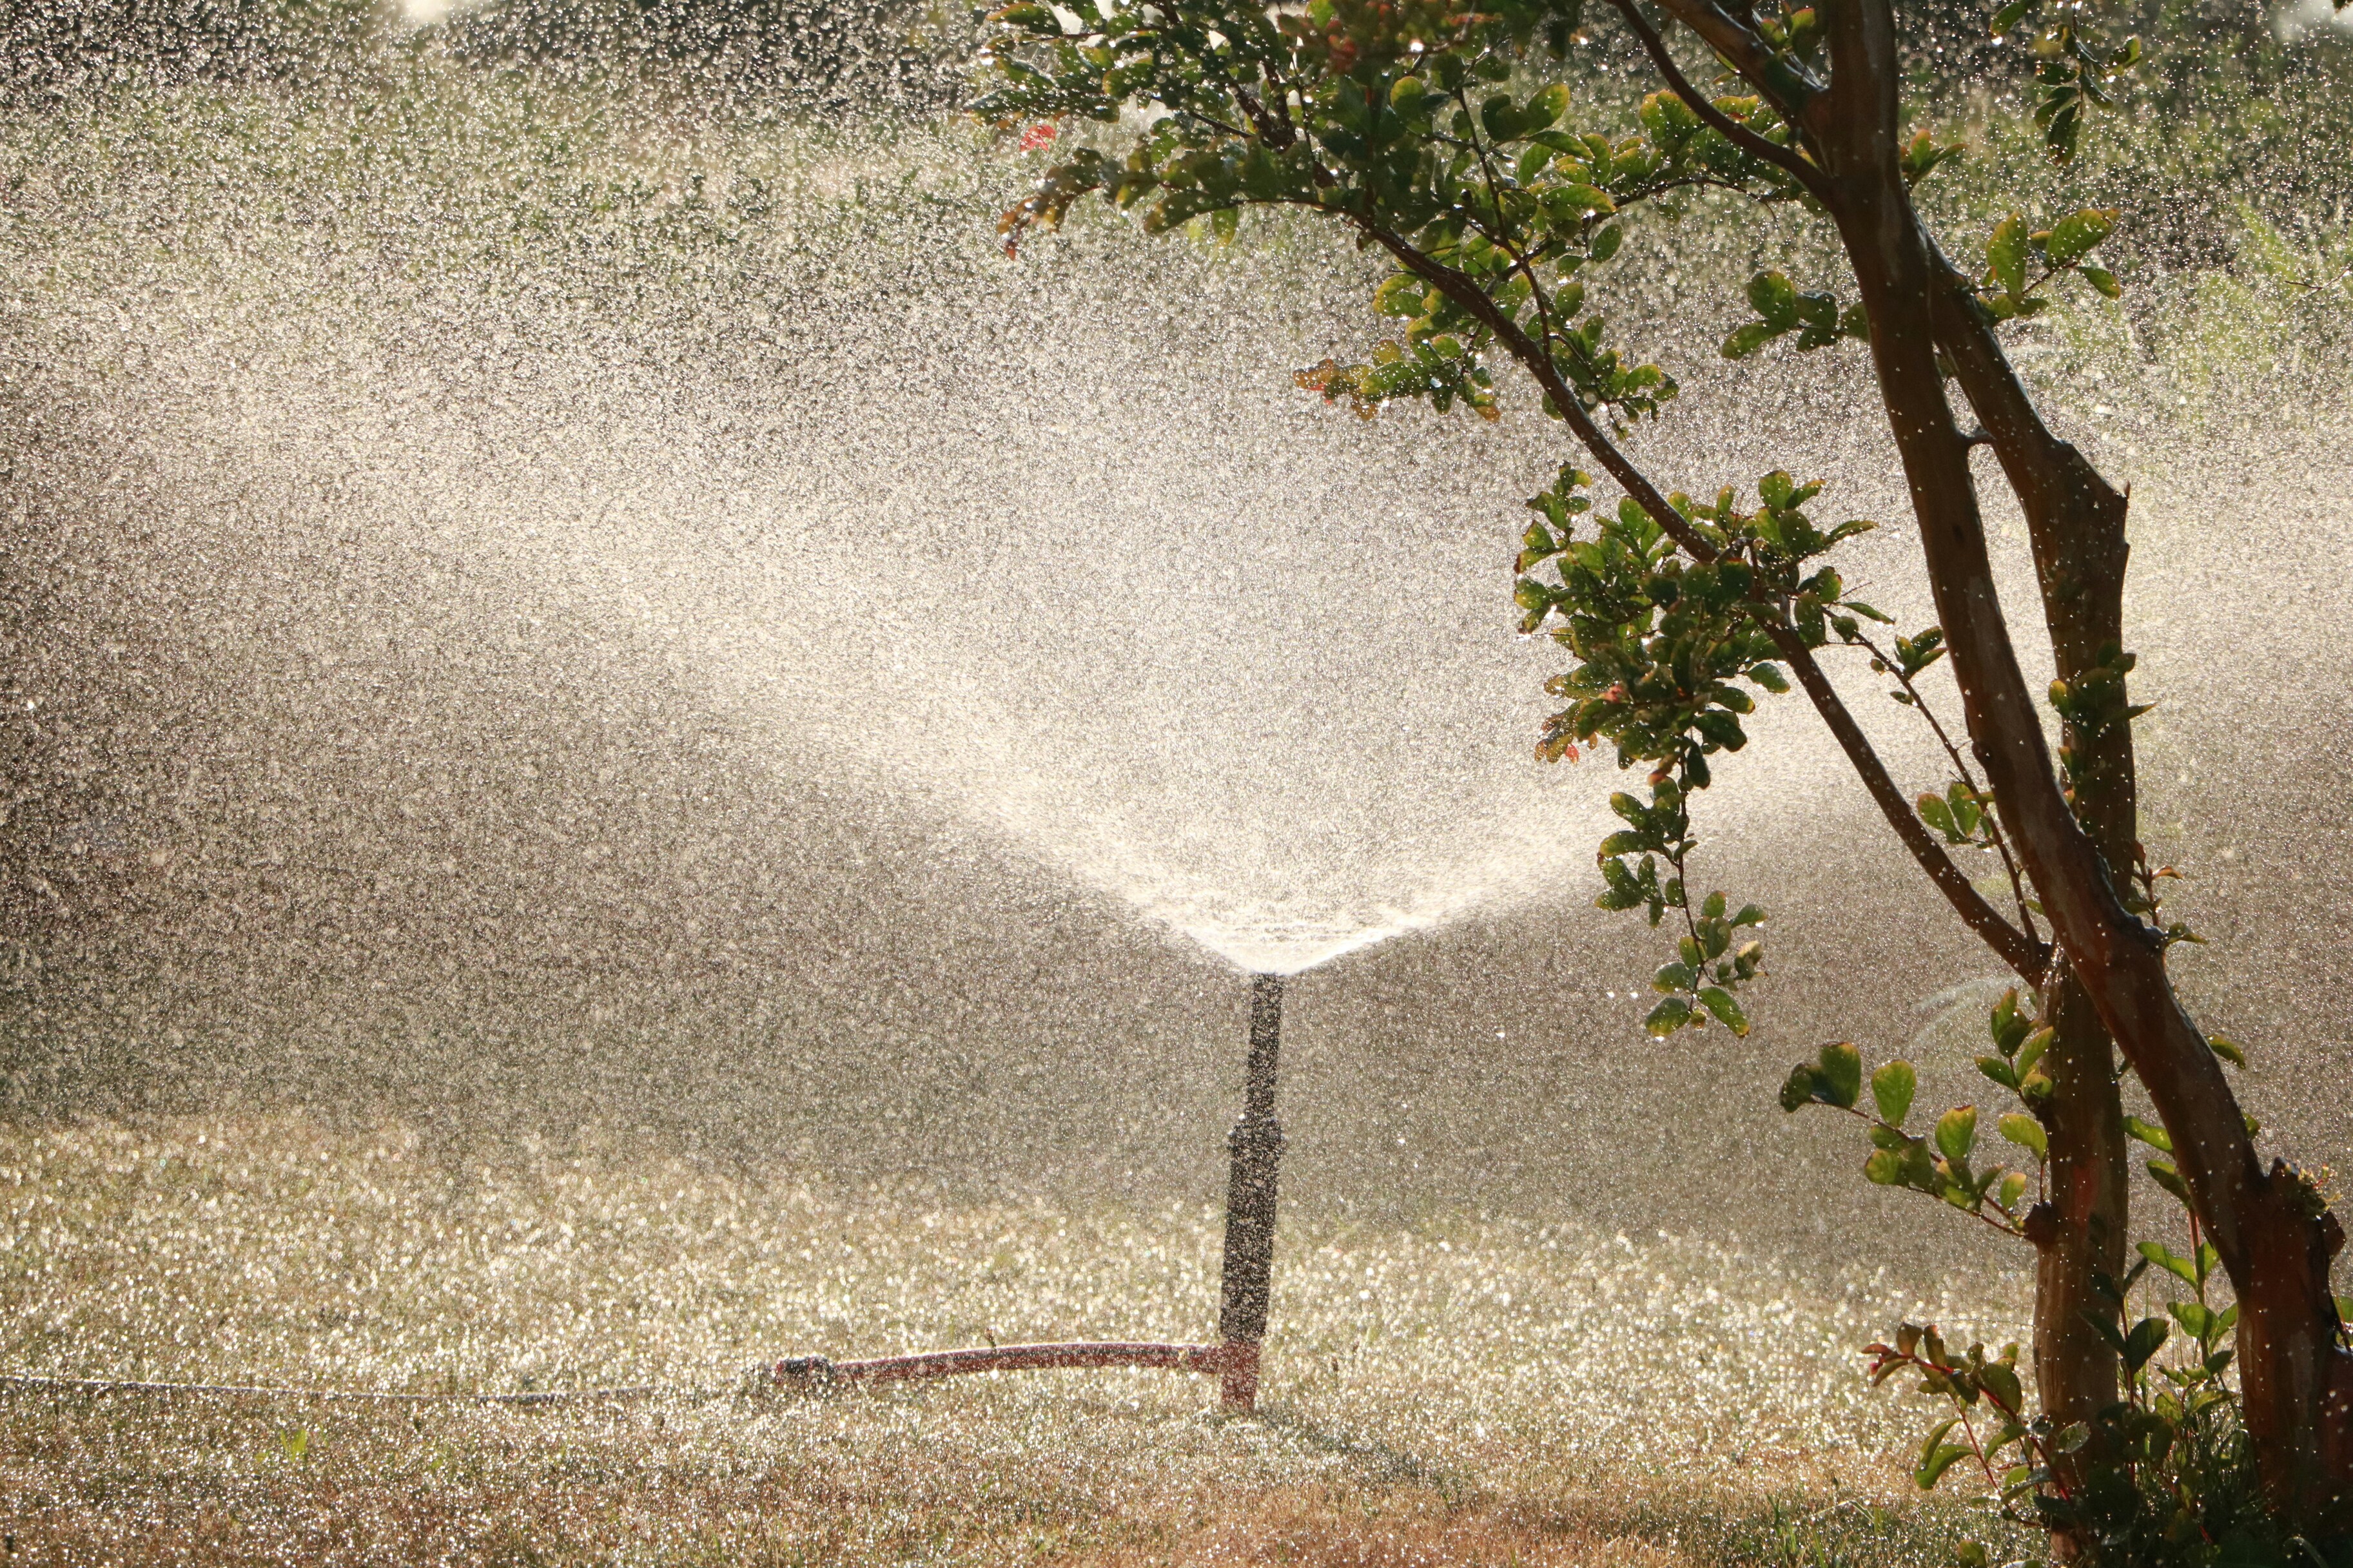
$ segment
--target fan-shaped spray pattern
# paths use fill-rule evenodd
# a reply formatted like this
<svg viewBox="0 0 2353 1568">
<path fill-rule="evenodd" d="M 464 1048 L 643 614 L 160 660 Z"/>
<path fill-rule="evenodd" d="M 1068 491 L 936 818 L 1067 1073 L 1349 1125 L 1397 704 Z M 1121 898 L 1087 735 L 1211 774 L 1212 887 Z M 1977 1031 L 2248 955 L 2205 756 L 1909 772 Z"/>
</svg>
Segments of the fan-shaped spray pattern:
<svg viewBox="0 0 2353 1568">
<path fill-rule="evenodd" d="M 227 615 L 289 555 L 359 544 L 334 569 L 384 583 L 402 619 L 464 623 L 448 589 L 468 584 L 594 634 L 691 690 L 750 739 L 865 791 L 921 795 L 1251 970 L 1293 970 L 1482 907 L 1556 897 L 1581 883 L 1609 766 L 1549 770 L 1527 755 L 1556 649 L 1514 636 L 1507 563 L 1520 499 L 1546 478 L 1558 441 L 1525 408 L 1496 430 L 1403 415 L 1360 426 L 1291 389 L 1285 368 L 1366 330 L 1351 303 L 1365 264 L 1305 221 L 1246 255 L 1145 241 L 1109 221 L 1009 265 L 976 219 L 1030 174 L 1033 158 L 955 129 L 696 125 L 551 89 L 503 89 L 428 72 L 398 83 L 381 108 L 311 115 L 185 89 L 158 135 L 93 116 L 37 121 L 16 132 L 26 197 L 13 244 L 30 265 L 14 300 L 25 395 L 73 405 L 167 478 L 146 507 L 150 560 L 205 559 Z M 1903 520 L 1885 452 L 1852 447 L 1852 427 L 1725 426 L 1703 412 L 1657 432 L 1653 465 L 1707 490 L 1771 466 L 1817 466 L 1834 484 L 1820 506 Z M 1755 822 L 1815 803 L 1836 770 L 1802 718 L 1737 770 L 1725 809 Z M 2163 417 L 2166 379 L 2111 363 L 2094 419 Z M 1669 317 L 1666 340 L 1695 325 L 1685 378 L 1710 376 L 1707 326 Z M 2168 500 L 2161 487 L 2138 504 L 2162 572 Z M 2023 350 L 2084 360 L 2100 323 Z M 198 521 L 235 494 L 269 495 L 267 522 L 228 500 L 228 531 Z M 1774 368 L 1844 391 L 1855 365 Z M 1893 530 L 1858 557 L 1900 563 L 1910 546 Z"/>
<path fill-rule="evenodd" d="M 911 130 L 886 142 L 804 130 L 740 132 L 632 163 L 619 128 L 588 125 L 577 151 L 509 101 L 446 121 L 428 92 L 408 124 L 324 132 L 249 110 L 194 107 L 195 147 L 74 148 L 133 189 L 160 178 L 175 241 L 156 254 L 109 197 L 52 184 L 26 228 L 64 275 L 110 280 L 27 293 L 20 323 L 69 381 L 86 356 L 110 423 L 167 477 L 150 513 L 160 555 L 203 554 L 233 616 L 243 579 L 276 575 L 287 552 L 361 544 L 336 570 L 379 579 L 405 618 L 452 619 L 447 589 L 470 584 L 618 643 L 755 738 L 770 734 L 863 788 L 923 795 L 1251 970 L 1293 970 L 1482 905 L 1541 896 L 1581 873 L 1583 823 L 1613 781 L 1548 770 L 1528 755 L 1548 650 L 1514 636 L 1507 572 L 1512 515 L 1550 443 L 1517 454 L 1484 429 L 1357 427 L 1290 388 L 1285 366 L 1358 325 L 1339 300 L 1360 264 L 1313 229 L 1261 259 L 1159 247 L 1112 230 L 1012 267 L 974 220 L 1027 165 L 958 133 Z M 269 494 L 267 524 L 233 504 L 226 536 L 197 521 L 223 488 Z M 282 219 L 203 194 L 208 177 L 259 181 Z M 1213 313 L 1173 320 L 1156 299 L 1219 300 Z"/>
<path fill-rule="evenodd" d="M 1442 1086 L 1436 1121 L 1413 1113 L 1444 986 L 1398 982 L 1356 1036 L 1315 1043 L 1327 1091 L 1385 1075 L 1356 1121 L 1399 1191 L 1318 1194 L 1282 1239 L 1270 1365 L 1271 1420 L 1219 1426 L 1199 1388 L 1147 1373 L 919 1395 L 522 1418 L 452 1414 L 435 1432 L 350 1420 L 296 1444 L 288 1416 L 247 1408 L 5 1420 L 11 1473 L 100 1540 L 186 1518 L 197 1493 L 269 1550 L 378 1530 L 438 1552 L 503 1551 L 555 1478 L 611 1513 L 565 1515 L 597 1551 L 769 1530 L 808 1559 L 1018 1554 L 1058 1528 L 1075 1551 L 1172 1540 L 1240 1556 L 1260 1537 L 1188 1534 L 1239 1477 L 1267 1492 L 1591 1500 L 1594 1518 L 1703 1559 L 1689 1496 L 1887 1478 L 1909 1417 L 1852 1376 L 1852 1352 L 1894 1315 L 2012 1322 L 2024 1302 L 1926 1300 L 1817 1257 L 1752 1257 L 1727 1237 L 1812 1232 L 1769 1084 L 1737 1062 L 1653 1054 L 1634 1040 L 1646 963 L 1581 924 L 1609 758 L 1548 770 L 1529 756 L 1558 651 L 1514 637 L 1509 571 L 1521 500 L 1563 456 L 1509 384 L 1496 426 L 1393 412 L 1369 424 L 1303 397 L 1289 372 L 1361 342 L 1361 258 L 1302 225 L 1228 249 L 1082 218 L 1014 265 L 996 251 L 988 221 L 1039 159 L 959 122 L 764 119 L 754 103 L 707 118 L 560 73 L 473 73 L 426 51 L 326 104 L 204 82 L 10 120 L 0 288 L 11 561 L 27 563 L 5 696 L 46 772 L 10 809 L 13 887 L 49 889 L 6 936 L 7 1106 L 35 1112 L 119 1029 L 140 1051 L 121 1104 L 250 1058 L 290 1079 L 310 1053 L 349 1101 L 453 1074 L 483 1037 L 460 1032 L 489 990 L 554 975 L 513 1038 L 524 1089 L 478 1109 L 513 1146 L 473 1163 L 297 1120 L 9 1128 L 0 1361 L 69 1373 L 424 1389 L 722 1382 L 779 1354 L 1211 1331 L 1218 1214 L 943 1194 L 946 1165 L 895 1081 L 1014 1106 L 1083 1094 L 1082 1062 L 992 1079 L 991 1041 L 924 1032 L 920 1004 L 957 995 L 970 1019 L 1049 986 L 1050 943 L 1003 958 L 1043 910 L 1095 899 L 1244 969 L 1371 984 L 1384 954 L 1366 951 L 1518 910 L 1493 1065 L 1533 1038 L 1559 1053 L 1534 1069 Z M 2150 840 L 2235 938 L 2284 883 L 2324 878 L 2342 792 L 2314 779 L 2302 725 L 2344 677 L 2342 394 L 2326 295 L 2289 258 L 2030 323 L 2019 351 L 2072 436 L 2136 480 L 2134 623 L 2150 720 Z M 1841 403 L 1857 371 L 1827 357 L 1725 367 L 1706 266 L 1747 266 L 1730 233 L 1651 271 L 1632 306 L 1657 322 L 1658 351 L 1687 387 L 1644 458 L 1697 493 L 1785 466 L 1828 478 L 1838 513 L 1890 523 L 1854 547 L 1850 580 L 1909 626 L 1927 609 L 1889 454 Z M 1813 932 L 1841 988 L 1826 1027 L 1942 1040 L 1910 1001 L 1978 969 L 1910 934 L 1883 870 L 1824 858 L 1852 787 L 1803 714 L 1764 716 L 1710 795 L 1778 921 Z M 808 1015 L 767 1010 L 862 965 L 888 976 L 821 1062 L 830 1088 L 896 1148 L 905 1188 L 835 1183 L 821 1156 L 753 1131 L 704 1158 L 637 1133 L 652 1089 L 602 1093 L 587 1041 L 628 993 L 692 973 L 752 1041 L 727 1115 L 809 1083 Z M 960 897 L 1030 869 L 1052 894 L 985 903 L 976 933 L 902 961 L 909 903 L 830 922 L 802 886 L 739 877 L 740 862 L 839 856 L 839 880 Z M 2227 1005 L 2284 1020 L 2327 969 L 2327 944 L 2242 945 L 2202 981 Z M 1159 1081 L 1124 1080 L 1084 1139 L 1027 1149 L 1012 1110 L 982 1153 L 1116 1163 L 1134 1127 L 1166 1131 Z M 303 1464 L 343 1486 L 390 1467 L 425 1502 L 369 1501 L 361 1525 L 273 1513 Z M 1610 1215 L 1671 1196 L 1705 1208 L 1714 1237 L 1620 1237 Z M 563 782 L 638 814 L 636 838 L 538 809 Z M 91 1478 L 142 1472 L 198 1479 L 111 1513 Z M 1933 748 L 1869 699 L 1894 766 L 1932 776 Z M 1815 1212 L 1824 1252 L 1876 1260 L 1879 1232 Z M 826 837 L 824 814 L 921 821 L 927 836 Z M 1584 1538 L 1516 1521 L 1511 1551 L 1582 1552 Z M 1186 1041 L 1188 1079 L 1211 1079 L 1240 1037 Z M 2260 1108 L 2341 1144 L 2343 1108 Z M 2335 893 L 2304 883 L 2297 931 L 2332 930 Z M 144 967 L 122 942 L 144 918 L 179 942 Z M 2013 525 L 1997 544 L 2014 602 L 2032 594 Z M 703 1043 L 668 1039 L 649 1072 L 685 1079 Z M 116 997 L 161 987 L 174 1008 L 119 1023 Z M 1397 1552 L 1471 1553 L 1384 1521 Z M 1551 1173 L 1542 1191 L 1504 1191 L 1496 1161 Z M 743 791 L 803 802 L 802 815 L 752 818 Z M 578 1130 L 551 1107 L 597 1100 L 607 1121 Z M 355 1016 L 364 1050 L 313 1046 Z"/>
</svg>

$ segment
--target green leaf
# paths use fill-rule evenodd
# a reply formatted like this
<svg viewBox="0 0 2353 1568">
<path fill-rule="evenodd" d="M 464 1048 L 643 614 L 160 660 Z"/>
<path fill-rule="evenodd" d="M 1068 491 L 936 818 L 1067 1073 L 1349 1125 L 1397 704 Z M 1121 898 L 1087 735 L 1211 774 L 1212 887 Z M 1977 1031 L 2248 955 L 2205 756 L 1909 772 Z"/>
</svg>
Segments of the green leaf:
<svg viewBox="0 0 2353 1568">
<path fill-rule="evenodd" d="M 2136 1245 L 2137 1253 L 2152 1264 L 2171 1273 L 2194 1288 L 2199 1284 L 2193 1262 L 2172 1253 L 2161 1242 L 2145 1241 Z"/>
<path fill-rule="evenodd" d="M 2018 991 L 2013 987 L 2006 991 L 1990 1013 L 1989 1022 L 1989 1035 L 1999 1049 L 2006 1056 L 2013 1054 L 2031 1025 L 2031 1020 L 2021 1013 Z"/>
<path fill-rule="evenodd" d="M 1663 1037 L 1684 1026 L 1691 1019 L 1693 1013 L 1691 1003 L 1682 995 L 1669 995 L 1653 1007 L 1644 1020 L 1644 1027 L 1652 1036 Z"/>
<path fill-rule="evenodd" d="M 1721 357 L 1733 360 L 1747 357 L 1788 331 L 1787 327 L 1776 327 L 1768 322 L 1759 321 L 1748 322 L 1732 332 L 1725 339 L 1720 348 Z"/>
<path fill-rule="evenodd" d="M 2216 1314 L 2199 1302 L 2176 1300 L 2167 1303 L 2167 1310 L 2183 1329 L 2202 1342 L 2210 1339 L 2215 1331 Z"/>
<path fill-rule="evenodd" d="M 2005 35 L 2017 26 L 2034 6 L 2036 0 L 2011 0 L 1997 11 L 1991 22 L 1990 34 L 1995 37 Z"/>
<path fill-rule="evenodd" d="M 1909 1062 L 1898 1059 L 1884 1064 L 1872 1074 L 1871 1088 L 1882 1120 L 1891 1125 L 1901 1127 L 1906 1117 L 1916 1089 L 1916 1074 Z"/>
<path fill-rule="evenodd" d="M 1997 1128 L 2006 1140 L 2030 1152 L 2039 1160 L 2048 1159 L 2048 1142 L 2045 1131 L 2040 1122 L 2032 1116 L 2021 1112 L 2012 1112 L 2001 1116 Z"/>
<path fill-rule="evenodd" d="M 1940 1444 L 1926 1456 L 1915 1471 L 1915 1480 L 1922 1489 L 1933 1489 L 1946 1471 L 1956 1462 L 1972 1457 L 1972 1450 L 1960 1445 Z"/>
<path fill-rule="evenodd" d="M 1982 812 L 1976 797 L 1968 785 L 1956 779 L 1947 787 L 1946 797 L 1957 827 L 1965 838 L 1973 838 L 1982 819 Z"/>
<path fill-rule="evenodd" d="M 1832 1042 L 1820 1048 L 1818 1076 L 1820 1081 L 1819 1092 L 1827 1103 L 1844 1109 L 1852 1109 L 1856 1103 L 1862 1089 L 1862 1067 L 1858 1048 L 1851 1042 Z"/>
<path fill-rule="evenodd" d="M 2148 1318 L 2137 1322 L 2125 1340 L 2123 1358 L 2128 1373 L 2137 1373 L 2158 1352 L 2169 1335 L 2171 1325 L 2163 1319 Z"/>
<path fill-rule="evenodd" d="M 1638 111 L 1640 121 L 1658 147 L 1671 153 L 1683 145 L 1702 126 L 1698 117 L 1677 93 L 1663 90 L 1651 93 L 1642 100 Z"/>
<path fill-rule="evenodd" d="M 1811 1064 L 1800 1063 L 1792 1068 L 1779 1094 L 1779 1104 L 1786 1112 L 1792 1112 L 1816 1100 L 1817 1070 Z"/>
<path fill-rule="evenodd" d="M 2048 1026 L 2029 1035 L 2020 1048 L 2014 1064 L 2021 1080 L 2031 1074 L 2044 1054 L 2054 1037 L 2054 1030 Z"/>
<path fill-rule="evenodd" d="M 2220 1035 L 2209 1036 L 2208 1044 L 2215 1055 L 2237 1067 L 2243 1068 L 2246 1065 L 2247 1059 L 2243 1049 L 2232 1040 Z"/>
<path fill-rule="evenodd" d="M 2153 1179 L 2163 1188 L 2186 1205 L 2190 1202 L 2187 1188 L 2173 1163 L 2154 1159 L 2147 1162 L 2147 1169 Z"/>
<path fill-rule="evenodd" d="M 1711 986 L 1698 991 L 1698 998 L 1706 1009 L 1737 1037 L 1745 1037 L 1749 1031 L 1750 1026 L 1744 1013 L 1730 992 L 1720 987 Z"/>
<path fill-rule="evenodd" d="M 2094 289 L 2107 299 L 2114 300 L 2120 298 L 2122 286 L 2114 273 L 2101 267 L 2086 264 L 2078 268 L 2079 273 Z"/>
<path fill-rule="evenodd" d="M 2054 226 L 2043 242 L 2044 258 L 2052 268 L 2065 268 L 2081 259 L 2113 232 L 2118 215 L 2118 209 L 2086 209 L 2073 213 Z"/>
<path fill-rule="evenodd" d="M 1998 225 L 1989 237 L 1987 249 L 1987 275 L 1989 279 L 2000 284 L 2004 292 L 2014 297 L 2023 290 L 2028 235 L 2023 218 L 2014 214 Z"/>
<path fill-rule="evenodd" d="M 2010 1366 L 1999 1362 L 1986 1363 L 1978 1374 L 1980 1381 L 2000 1407 L 2008 1414 L 2016 1415 L 2023 1406 L 2022 1390 L 2016 1372 Z"/>
<path fill-rule="evenodd" d="M 1737 752 L 1745 746 L 1746 740 L 1745 732 L 1736 718 L 1730 713 L 1720 709 L 1712 709 L 1694 716 L 1692 727 L 1706 741 L 1731 752 Z"/>
<path fill-rule="evenodd" d="M 1978 1118 L 1975 1106 L 1964 1106 L 1948 1110 L 1937 1122 L 1936 1130 L 1936 1144 L 1947 1160 L 1956 1165 L 1965 1163 L 1974 1145 Z"/>
<path fill-rule="evenodd" d="M 1569 100 L 1568 89 L 1565 83 L 1556 82 L 1530 97 L 1525 107 L 1523 117 L 1529 130 L 1539 130 L 1550 126 L 1558 121 L 1567 109 Z"/>
<path fill-rule="evenodd" d="M 2162 1127 L 2147 1121 L 2136 1116 L 2128 1114 L 2125 1117 L 2125 1129 L 2128 1135 L 2168 1155 L 2174 1152 L 2170 1136 Z"/>
<path fill-rule="evenodd" d="M 1791 330 L 1799 324 L 1798 292 L 1791 279 L 1777 268 L 1756 273 L 1746 289 L 1746 297 L 1762 320 L 1778 332 Z"/>
</svg>

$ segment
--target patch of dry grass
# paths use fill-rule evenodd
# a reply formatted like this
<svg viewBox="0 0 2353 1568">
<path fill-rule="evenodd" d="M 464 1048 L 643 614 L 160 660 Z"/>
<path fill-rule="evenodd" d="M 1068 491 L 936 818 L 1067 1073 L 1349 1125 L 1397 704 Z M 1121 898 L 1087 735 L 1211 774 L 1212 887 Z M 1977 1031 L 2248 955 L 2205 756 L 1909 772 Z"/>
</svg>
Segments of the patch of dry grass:
<svg viewBox="0 0 2353 1568">
<path fill-rule="evenodd" d="M 803 1179 L 761 1179 L 620 1148 L 442 1163 L 400 1129 L 357 1140 L 287 1119 L 0 1128 L 0 1370 L 453 1393 L 661 1382 L 677 1394 L 539 1408 L 313 1404 L 277 1397 L 0 1393 L 0 1508 L 17 1563 L 1651 1563 L 1833 1561 L 1784 1526 L 1790 1511 L 1911 1505 L 1883 1455 L 1901 1448 L 1914 1414 L 1862 1388 L 1852 1349 L 1901 1304 L 1823 1289 L 1722 1249 L 1465 1217 L 1402 1230 L 1286 1235 L 1262 1414 L 1221 1417 L 1210 1379 L 1138 1372 L 1055 1373 L 794 1399 L 746 1393 L 746 1371 L 787 1351 L 870 1354 L 995 1339 L 1208 1336 L 1214 1308 L 1216 1214 L 937 1206 L 914 1191 L 840 1193 Z M 1871 1523 L 1874 1563 L 1917 1555 L 1957 1521 L 1913 1512 Z"/>
</svg>

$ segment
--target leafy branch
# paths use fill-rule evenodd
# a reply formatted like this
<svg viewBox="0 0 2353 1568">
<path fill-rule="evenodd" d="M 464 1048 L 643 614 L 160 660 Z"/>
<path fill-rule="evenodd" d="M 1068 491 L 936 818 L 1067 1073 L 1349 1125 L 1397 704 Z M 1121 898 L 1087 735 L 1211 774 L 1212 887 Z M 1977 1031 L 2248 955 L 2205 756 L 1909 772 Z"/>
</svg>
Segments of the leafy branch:
<svg viewBox="0 0 2353 1568">
<path fill-rule="evenodd" d="M 1924 793 L 1916 802 L 1921 816 L 1953 844 L 1976 843 L 1999 852 L 2011 887 L 2020 927 L 2039 941 L 2021 872 L 2000 827 L 1990 792 L 1981 788 L 1959 749 L 1916 684 L 1915 679 L 1945 655 L 1942 629 L 1931 626 L 1911 638 L 1896 636 L 1891 656 L 1858 629 L 1850 639 L 1871 653 L 1873 672 L 1894 676 L 1901 689 L 1889 695 L 1921 716 L 1953 765 L 1957 778 L 1943 796 Z"/>
</svg>

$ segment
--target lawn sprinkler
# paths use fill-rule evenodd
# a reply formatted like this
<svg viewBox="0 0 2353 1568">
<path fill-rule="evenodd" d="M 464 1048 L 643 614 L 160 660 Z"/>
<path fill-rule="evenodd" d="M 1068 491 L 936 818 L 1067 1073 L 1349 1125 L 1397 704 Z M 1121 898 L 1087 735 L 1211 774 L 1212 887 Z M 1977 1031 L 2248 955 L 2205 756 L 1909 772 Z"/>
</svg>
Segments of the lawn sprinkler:
<svg viewBox="0 0 2353 1568">
<path fill-rule="evenodd" d="M 1217 1374 L 1220 1378 L 1223 1407 L 1231 1412 L 1254 1409 L 1262 1343 L 1269 1316 L 1278 1171 L 1285 1139 L 1274 1113 L 1283 982 L 1278 974 L 1254 976 L 1243 1111 L 1229 1137 L 1229 1163 L 1217 1344 L 1108 1342 L 1074 1342 L 967 1348 L 843 1362 L 818 1356 L 788 1356 L 776 1363 L 772 1378 L 779 1387 L 806 1390 L 848 1384 L 924 1380 L 972 1373 L 1095 1367 L 1143 1367 Z"/>
</svg>

